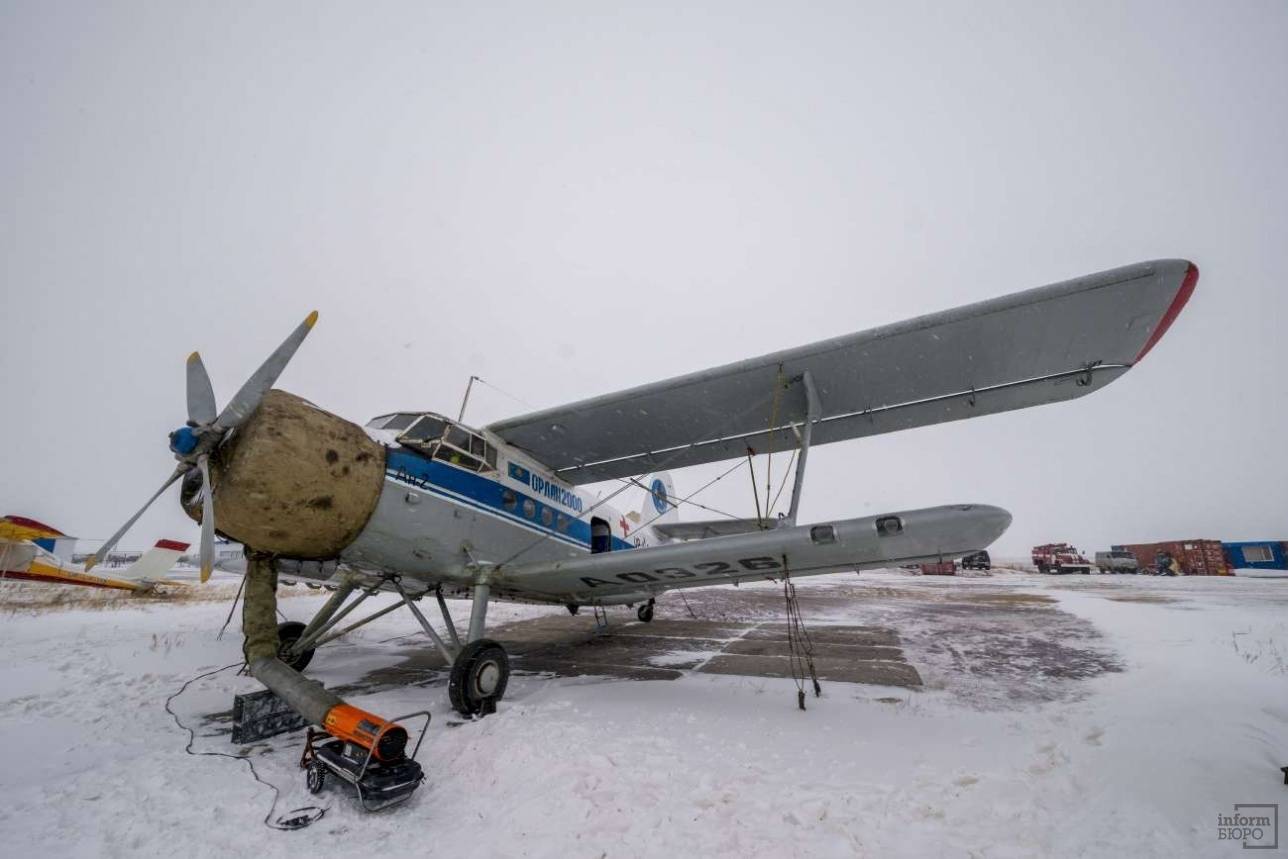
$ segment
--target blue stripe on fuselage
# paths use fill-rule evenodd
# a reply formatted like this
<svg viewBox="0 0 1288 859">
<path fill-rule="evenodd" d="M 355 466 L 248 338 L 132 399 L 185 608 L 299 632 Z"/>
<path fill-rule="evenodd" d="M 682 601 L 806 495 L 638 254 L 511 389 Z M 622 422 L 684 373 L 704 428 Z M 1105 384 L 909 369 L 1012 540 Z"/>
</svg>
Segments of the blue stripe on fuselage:
<svg viewBox="0 0 1288 859">
<path fill-rule="evenodd" d="M 386 457 L 386 473 L 389 478 L 440 494 L 445 494 L 454 502 L 466 501 L 489 512 L 527 527 L 543 532 L 563 542 L 572 543 L 585 550 L 590 549 L 591 527 L 589 522 L 531 495 L 503 485 L 497 480 L 438 461 L 429 459 L 406 449 L 390 448 Z M 570 521 L 565 532 L 541 523 L 542 511 L 549 508 L 554 524 L 560 515 Z M 613 535 L 612 551 L 635 548 L 632 544 Z M 507 490 L 516 496 L 517 502 L 513 511 L 506 508 L 502 496 Z M 521 515 L 528 500 L 534 505 L 532 518 Z"/>
</svg>

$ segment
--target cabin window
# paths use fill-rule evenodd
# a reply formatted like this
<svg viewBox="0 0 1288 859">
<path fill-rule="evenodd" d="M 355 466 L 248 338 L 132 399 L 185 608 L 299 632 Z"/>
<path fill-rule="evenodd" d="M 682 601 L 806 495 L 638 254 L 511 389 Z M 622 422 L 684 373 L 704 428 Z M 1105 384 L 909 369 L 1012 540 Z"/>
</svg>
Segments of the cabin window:
<svg viewBox="0 0 1288 859">
<path fill-rule="evenodd" d="M 835 528 L 831 525 L 820 525 L 811 527 L 810 534 L 812 542 L 818 545 L 832 544 L 836 542 Z"/>
<path fill-rule="evenodd" d="M 491 444 L 487 444 L 485 450 L 485 461 L 489 469 L 495 470 L 497 466 L 497 452 L 495 447 Z"/>
<path fill-rule="evenodd" d="M 903 528 L 903 524 L 900 518 L 896 516 L 879 517 L 876 521 L 876 528 L 878 535 L 883 537 L 896 535 L 902 532 Z"/>
<path fill-rule="evenodd" d="M 547 507 L 542 507 L 541 516 L 542 524 L 548 527 L 552 526 L 554 519 L 554 515 L 551 509 Z"/>
<path fill-rule="evenodd" d="M 502 491 L 502 502 L 505 509 L 514 512 L 517 508 L 517 496 L 515 492 L 507 488 Z"/>
<path fill-rule="evenodd" d="M 535 517 L 536 513 L 536 506 L 534 501 L 529 498 L 525 498 L 523 502 L 523 510 L 524 516 L 530 519 Z"/>
<path fill-rule="evenodd" d="M 559 532 L 567 532 L 572 521 L 565 514 L 559 514 L 557 518 L 556 527 Z"/>
</svg>

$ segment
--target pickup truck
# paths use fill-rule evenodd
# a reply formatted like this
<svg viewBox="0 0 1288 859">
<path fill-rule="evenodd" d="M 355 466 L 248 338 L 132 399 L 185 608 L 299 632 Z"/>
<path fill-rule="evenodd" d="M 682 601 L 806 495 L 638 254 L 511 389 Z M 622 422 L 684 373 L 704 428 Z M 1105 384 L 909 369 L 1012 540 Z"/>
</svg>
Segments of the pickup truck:
<svg viewBox="0 0 1288 859">
<path fill-rule="evenodd" d="M 1125 573 L 1134 574 L 1138 573 L 1138 563 L 1136 557 L 1133 553 L 1124 551 L 1111 551 L 1107 552 L 1096 552 L 1095 557 L 1095 564 L 1100 573 Z"/>
</svg>

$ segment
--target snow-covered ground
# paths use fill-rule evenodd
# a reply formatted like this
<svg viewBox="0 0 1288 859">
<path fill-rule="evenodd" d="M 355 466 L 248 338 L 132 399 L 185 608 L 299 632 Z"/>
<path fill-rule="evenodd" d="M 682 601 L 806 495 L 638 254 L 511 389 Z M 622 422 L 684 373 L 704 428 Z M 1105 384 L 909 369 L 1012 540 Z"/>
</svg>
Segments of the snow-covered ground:
<svg viewBox="0 0 1288 859">
<path fill-rule="evenodd" d="M 1288 760 L 1288 581 L 1244 578 L 1048 577 L 1000 572 L 981 578 L 921 578 L 893 571 L 801 581 L 801 593 L 836 593 L 845 607 L 806 620 L 893 626 L 926 684 L 920 691 L 829 682 L 804 713 L 796 708 L 793 681 L 690 673 L 675 681 L 515 676 L 498 714 L 469 724 L 452 717 L 440 678 L 351 697 L 353 703 L 387 716 L 428 707 L 435 717 L 420 755 L 429 779 L 407 805 L 365 816 L 349 794 L 333 788 L 315 799 L 304 791 L 297 733 L 246 750 L 263 778 L 283 790 L 273 816 L 317 802 L 327 814 L 308 829 L 282 833 L 262 826 L 274 793 L 253 780 L 244 761 L 184 755 L 188 737 L 163 707 L 187 679 L 241 659 L 236 624 L 218 641 L 228 601 L 116 601 L 90 607 L 8 613 L 0 623 L 6 659 L 0 670 L 1 845 L 12 856 L 378 855 L 383 856 L 913 856 L 1236 855 L 1241 844 L 1218 840 L 1217 818 L 1238 803 L 1279 803 L 1288 797 L 1279 769 Z M 418 646 L 413 618 L 398 611 L 318 655 L 309 673 L 331 686 L 358 681 Z M 195 682 L 172 703 L 182 722 L 196 729 L 195 752 L 231 752 L 226 715 L 233 693 L 257 688 L 233 668 Z M 548 615 L 542 607 L 494 605 L 489 623 Z M 305 620 L 323 597 L 312 593 L 280 602 L 287 616 Z M 765 593 L 745 587 L 719 590 L 722 611 Z M 684 611 L 673 598 L 659 612 Z"/>
</svg>

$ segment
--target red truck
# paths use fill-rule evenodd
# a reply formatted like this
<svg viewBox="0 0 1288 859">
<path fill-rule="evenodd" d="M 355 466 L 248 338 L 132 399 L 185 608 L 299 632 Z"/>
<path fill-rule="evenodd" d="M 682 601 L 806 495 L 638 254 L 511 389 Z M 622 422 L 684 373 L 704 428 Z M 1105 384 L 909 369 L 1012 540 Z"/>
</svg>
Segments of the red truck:
<svg viewBox="0 0 1288 859">
<path fill-rule="evenodd" d="M 1067 543 L 1054 543 L 1035 546 L 1032 550 L 1032 561 L 1041 574 L 1089 574 L 1093 565 L 1071 545 Z"/>
</svg>

